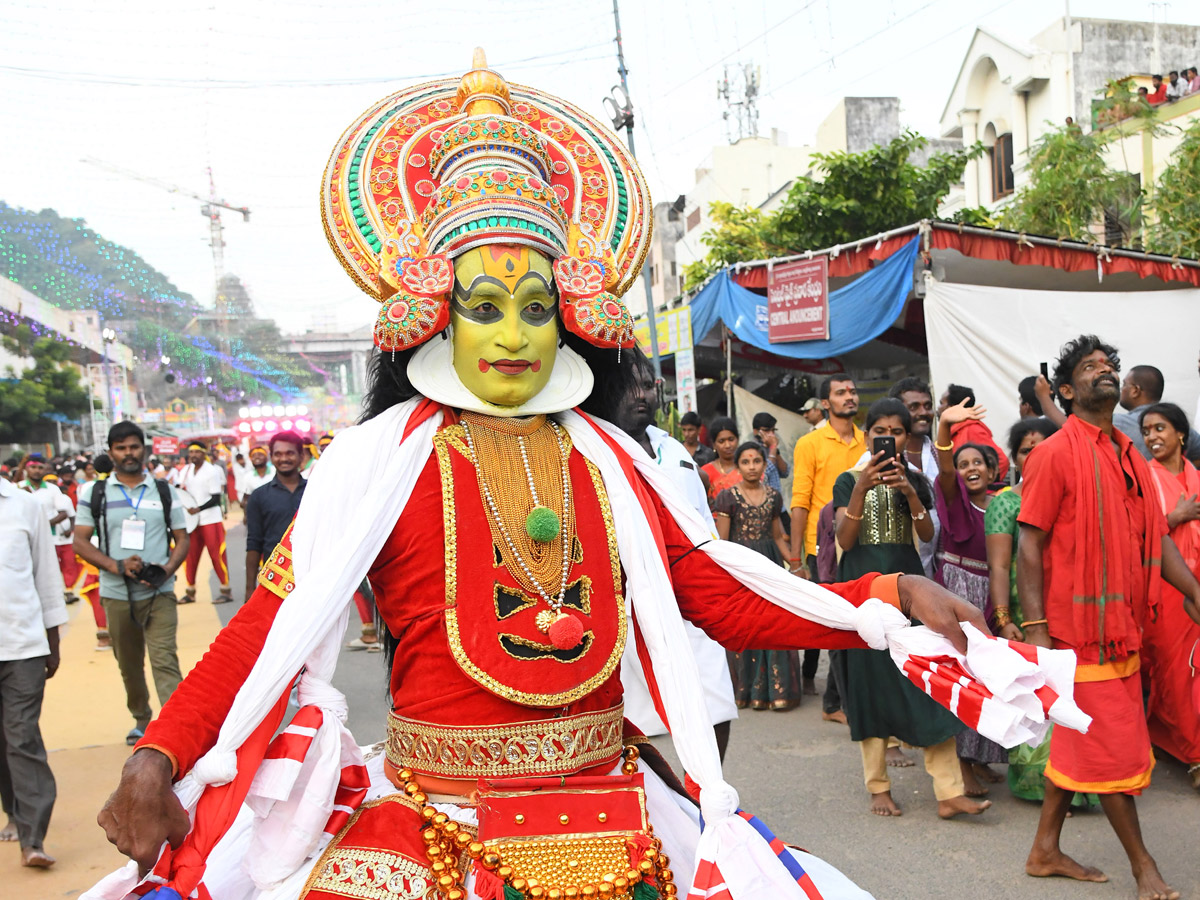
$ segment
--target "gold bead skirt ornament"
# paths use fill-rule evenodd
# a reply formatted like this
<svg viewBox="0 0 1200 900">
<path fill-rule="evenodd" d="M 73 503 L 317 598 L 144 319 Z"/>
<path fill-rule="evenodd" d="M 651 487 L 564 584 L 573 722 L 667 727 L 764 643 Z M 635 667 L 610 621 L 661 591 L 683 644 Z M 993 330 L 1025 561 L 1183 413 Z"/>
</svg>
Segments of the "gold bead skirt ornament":
<svg viewBox="0 0 1200 900">
<path fill-rule="evenodd" d="M 437 893 L 448 900 L 466 900 L 464 855 L 473 867 L 476 893 L 482 900 L 571 900 L 624 897 L 645 900 L 678 895 L 669 860 L 647 819 L 644 789 L 637 771 L 638 749 L 627 746 L 621 776 L 574 777 L 562 779 L 500 779 L 482 782 L 478 798 L 479 833 L 477 839 L 428 803 L 411 769 L 399 771 L 405 794 L 422 806 L 423 838 Z"/>
</svg>

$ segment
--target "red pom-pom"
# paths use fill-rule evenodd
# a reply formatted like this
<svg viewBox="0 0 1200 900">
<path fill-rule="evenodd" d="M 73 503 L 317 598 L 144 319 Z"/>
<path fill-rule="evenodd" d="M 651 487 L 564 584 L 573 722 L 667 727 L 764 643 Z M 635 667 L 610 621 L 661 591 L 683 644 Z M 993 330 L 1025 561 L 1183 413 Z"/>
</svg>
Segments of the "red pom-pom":
<svg viewBox="0 0 1200 900">
<path fill-rule="evenodd" d="M 584 630 L 582 622 L 573 616 L 561 612 L 551 625 L 548 631 L 548 635 L 551 642 L 557 649 L 566 650 L 576 648 L 583 638 Z"/>
</svg>

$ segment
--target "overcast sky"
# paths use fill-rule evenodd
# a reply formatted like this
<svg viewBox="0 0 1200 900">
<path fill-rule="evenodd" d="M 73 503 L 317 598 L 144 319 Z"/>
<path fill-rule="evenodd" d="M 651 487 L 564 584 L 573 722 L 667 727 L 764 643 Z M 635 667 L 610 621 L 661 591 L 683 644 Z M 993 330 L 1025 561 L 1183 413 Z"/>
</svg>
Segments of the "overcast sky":
<svg viewBox="0 0 1200 900">
<path fill-rule="evenodd" d="M 209 165 L 222 198 L 253 211 L 248 225 L 236 213 L 226 216 L 226 269 L 245 281 L 260 313 L 275 317 L 285 332 L 302 331 L 324 316 L 346 329 L 374 321 L 376 305 L 349 282 L 325 244 L 316 207 L 321 174 L 332 144 L 352 119 L 379 98 L 416 80 L 460 74 L 469 67 L 473 45 L 485 46 L 491 65 L 508 78 L 559 94 L 605 119 L 601 99 L 617 81 L 611 5 L 603 0 L 319 2 L 315 0 L 137 0 L 0 1 L 0 200 L 80 218 L 108 238 L 131 247 L 201 302 L 211 302 L 213 274 L 207 224 L 195 202 L 80 162 L 88 156 L 206 195 Z M 695 167 L 726 137 L 715 87 L 724 66 L 752 62 L 762 67 L 760 131 L 783 130 L 793 145 L 809 142 L 839 96 L 900 96 L 903 123 L 932 136 L 975 26 L 981 25 L 1027 40 L 1062 15 L 1063 6 L 1038 0 L 859 0 L 849 3 L 820 0 L 625 0 L 622 9 L 626 59 L 638 118 L 637 151 L 656 199 L 670 199 L 691 187 Z M 1200 4 L 1074 0 L 1072 15 L 1200 23 Z"/>
</svg>

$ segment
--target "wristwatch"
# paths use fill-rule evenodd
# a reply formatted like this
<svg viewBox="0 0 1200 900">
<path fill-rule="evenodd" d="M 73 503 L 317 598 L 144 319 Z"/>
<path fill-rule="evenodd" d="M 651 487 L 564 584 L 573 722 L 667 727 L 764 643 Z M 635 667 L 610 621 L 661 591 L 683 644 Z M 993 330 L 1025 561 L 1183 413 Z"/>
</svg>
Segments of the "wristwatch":
<svg viewBox="0 0 1200 900">
<path fill-rule="evenodd" d="M 918 522 L 924 520 L 927 514 L 927 510 L 923 509 L 919 515 L 914 515 L 910 513 L 911 517 L 914 522 Z"/>
</svg>

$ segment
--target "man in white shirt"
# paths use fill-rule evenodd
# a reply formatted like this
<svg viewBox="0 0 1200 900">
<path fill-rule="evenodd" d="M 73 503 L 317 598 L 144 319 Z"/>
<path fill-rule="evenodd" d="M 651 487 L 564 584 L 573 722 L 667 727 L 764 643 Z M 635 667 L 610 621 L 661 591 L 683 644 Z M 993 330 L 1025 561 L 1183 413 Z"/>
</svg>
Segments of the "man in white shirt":
<svg viewBox="0 0 1200 900">
<path fill-rule="evenodd" d="M 4 624 L 0 631 L 0 726 L 5 736 L 6 762 L 15 796 L 11 815 L 18 832 L 23 866 L 47 868 L 56 861 L 42 849 L 56 796 L 56 784 L 47 760 L 39 724 L 46 680 L 54 675 L 59 665 L 59 627 L 68 621 L 61 580 L 47 518 L 39 502 L 6 480 L 0 478 L 0 619 Z"/>
<path fill-rule="evenodd" d="M 192 441 L 187 450 L 189 462 L 180 475 L 179 487 L 186 495 L 187 525 L 190 541 L 185 567 L 186 589 L 181 603 L 195 602 L 197 569 L 203 552 L 207 551 L 220 585 L 219 596 L 213 599 L 213 603 L 224 603 L 232 600 L 226 556 L 226 540 L 220 501 L 226 487 L 226 480 L 221 469 L 208 460 L 208 449 L 201 441 Z"/>
<path fill-rule="evenodd" d="M 267 448 L 260 445 L 250 448 L 249 455 L 251 465 L 247 469 L 243 477 L 240 498 L 244 506 L 251 494 L 259 487 L 270 482 L 273 478 L 275 473 L 268 460 L 269 456 Z"/>
<path fill-rule="evenodd" d="M 65 495 L 58 486 L 45 479 L 49 468 L 43 456 L 35 453 L 26 458 L 26 478 L 20 482 L 19 487 L 34 496 L 49 523 L 57 560 L 66 590 L 72 588 L 78 579 L 80 573 L 72 546 L 73 540 L 71 534 L 75 510 L 70 498 Z"/>
<path fill-rule="evenodd" d="M 616 424 L 656 460 L 663 471 L 676 485 L 685 499 L 697 510 L 714 536 L 717 532 L 708 505 L 706 492 L 693 459 L 683 444 L 651 424 L 658 401 L 656 386 L 648 363 L 640 354 L 636 366 L 638 383 L 621 405 Z M 725 650 L 686 619 L 684 623 L 700 672 L 704 699 L 716 736 L 720 754 L 723 759 L 730 735 L 731 721 L 738 716 Z M 626 717 L 647 736 L 666 734 L 668 730 L 654 708 L 645 676 L 633 642 L 629 641 L 622 659 L 621 671 Z"/>
</svg>

